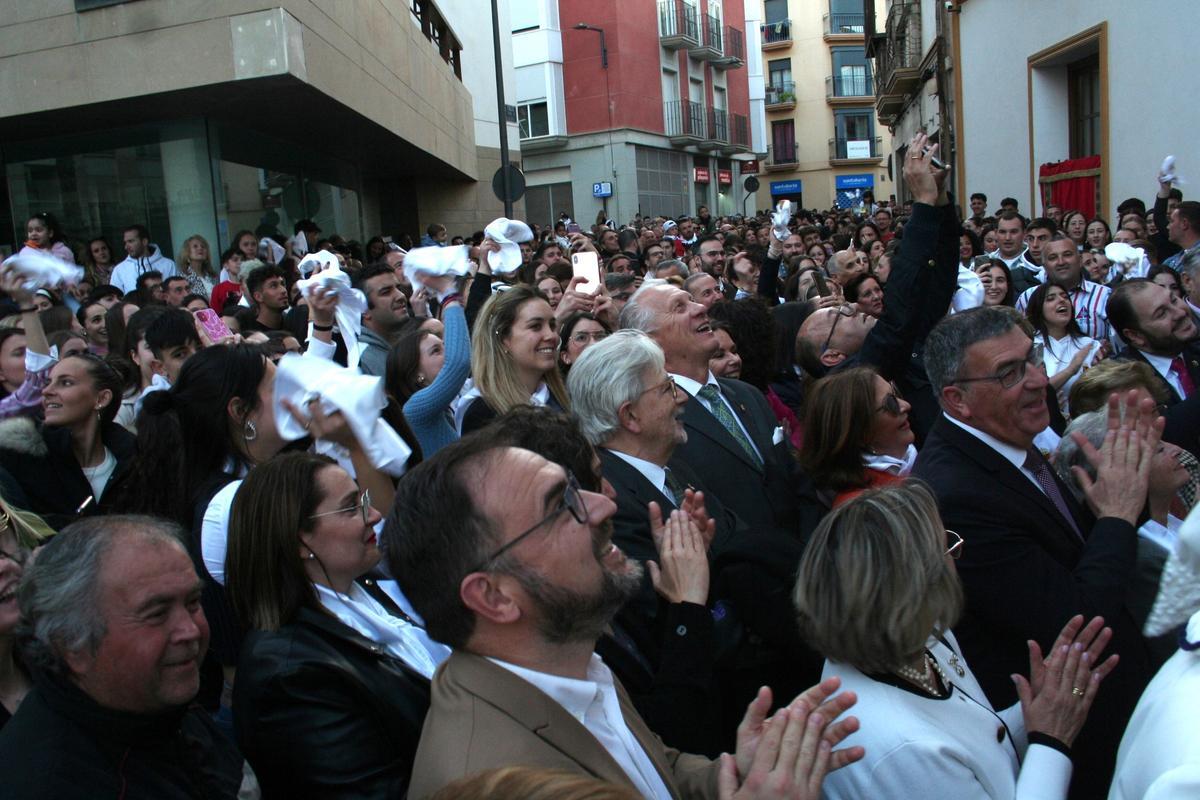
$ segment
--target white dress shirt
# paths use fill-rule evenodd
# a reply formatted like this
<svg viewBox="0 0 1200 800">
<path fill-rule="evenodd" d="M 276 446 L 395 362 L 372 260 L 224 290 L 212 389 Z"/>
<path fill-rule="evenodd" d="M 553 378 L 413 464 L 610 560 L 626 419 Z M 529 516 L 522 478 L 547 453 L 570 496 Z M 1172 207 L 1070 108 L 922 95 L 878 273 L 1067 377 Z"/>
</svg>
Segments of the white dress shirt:
<svg viewBox="0 0 1200 800">
<path fill-rule="evenodd" d="M 710 384 L 717 387 L 721 401 L 732 415 L 735 422 L 742 431 L 750 445 L 758 455 L 761 461 L 762 455 L 749 432 L 745 427 L 736 411 L 727 399 L 714 374 L 710 371 L 704 384 L 701 384 L 690 378 L 679 374 L 671 373 L 676 385 L 698 400 L 709 412 L 715 414 L 713 410 L 706 401 L 698 397 L 699 391 L 705 386 Z"/>
<path fill-rule="evenodd" d="M 1172 367 L 1172 358 L 1165 356 L 1161 356 L 1138 350 L 1146 360 L 1167 382 L 1173 388 L 1180 398 L 1186 398 L 1187 395 L 1182 386 L 1177 375 Z"/>
<path fill-rule="evenodd" d="M 547 695 L 586 728 L 625 772 L 643 797 L 668 800 L 673 796 L 642 746 L 630 731 L 622 713 L 611 671 L 597 655 L 593 654 L 588 665 L 586 680 L 573 679 L 532 670 L 493 658 L 489 660 L 529 683 Z"/>
<path fill-rule="evenodd" d="M 1173 515 L 1168 514 L 1166 527 L 1150 518 L 1138 529 L 1138 535 L 1143 538 L 1158 545 L 1169 553 L 1175 551 L 1178 540 L 1180 526 L 1184 523 Z"/>
</svg>

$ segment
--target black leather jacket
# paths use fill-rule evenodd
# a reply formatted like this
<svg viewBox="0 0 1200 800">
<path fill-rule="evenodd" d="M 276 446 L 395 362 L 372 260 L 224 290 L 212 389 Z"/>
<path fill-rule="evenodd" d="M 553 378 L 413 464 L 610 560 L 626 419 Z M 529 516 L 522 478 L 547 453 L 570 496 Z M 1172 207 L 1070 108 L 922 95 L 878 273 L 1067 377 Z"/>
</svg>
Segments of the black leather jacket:
<svg viewBox="0 0 1200 800">
<path fill-rule="evenodd" d="M 258 776 L 264 798 L 403 798 L 430 699 L 430 682 L 381 647 L 321 610 L 302 609 L 291 623 L 274 632 L 252 631 L 242 643 L 233 698 L 235 729 L 240 748 Z"/>
</svg>

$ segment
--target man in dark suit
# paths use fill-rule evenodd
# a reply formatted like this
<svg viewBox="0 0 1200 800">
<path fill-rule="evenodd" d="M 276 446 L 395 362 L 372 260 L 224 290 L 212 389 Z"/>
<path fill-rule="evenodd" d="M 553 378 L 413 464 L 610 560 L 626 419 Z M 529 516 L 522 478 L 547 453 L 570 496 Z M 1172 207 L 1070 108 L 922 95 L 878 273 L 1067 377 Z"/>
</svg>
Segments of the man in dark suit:
<svg viewBox="0 0 1200 800">
<path fill-rule="evenodd" d="M 1096 481 L 1081 481 L 1091 512 L 1079 506 L 1032 443 L 1047 426 L 1046 377 L 1040 353 L 1006 310 L 984 307 L 947 318 L 932 331 L 926 345 L 926 365 L 944 411 L 920 452 L 912 473 L 934 489 L 945 526 L 960 533 L 966 543 L 957 567 L 966 595 L 966 614 L 954 630 L 976 677 L 996 709 L 1006 707 L 1017 699 L 1010 675 L 1023 672 L 1028 661 L 1028 639 L 1050 648 L 1065 623 L 1075 615 L 1102 616 L 1114 632 L 1110 650 L 1120 654 L 1120 667 L 1105 681 L 1083 733 L 1075 743 L 1074 797 L 1099 797 L 1105 794 L 1120 735 L 1149 676 L 1146 647 L 1124 603 L 1134 572 L 1137 548 L 1136 524 L 1146 500 L 1150 462 L 1162 427 L 1148 423 L 1154 415 L 1153 400 L 1125 414 L 1122 431 L 1137 430 L 1140 436 L 1132 443 L 1118 435 L 1098 455 L 1089 447 L 1083 449 L 1097 466 Z"/>
<path fill-rule="evenodd" d="M 1107 312 L 1112 327 L 1128 345 L 1119 358 L 1148 362 L 1168 392 L 1168 405 L 1172 406 L 1191 396 L 1200 382 L 1200 343 L 1195 342 L 1198 332 L 1186 300 L 1172 295 L 1169 290 L 1147 279 L 1129 279 L 1117 285 L 1108 302 Z"/>
<path fill-rule="evenodd" d="M 720 348 L 703 306 L 693 301 L 687 292 L 663 281 L 647 281 L 621 312 L 621 327 L 637 329 L 649 335 L 663 350 L 667 371 L 687 398 L 682 411 L 687 440 L 676 449 L 676 458 L 691 467 L 706 488 L 754 530 L 777 529 L 794 536 L 812 531 L 821 514 L 814 498 L 808 497 L 810 485 L 797 470 L 786 439 L 762 393 L 738 380 L 717 379 L 708 368 L 709 359 Z"/>
<path fill-rule="evenodd" d="M 429 709 L 413 769 L 410 796 L 425 797 L 460 777 L 512 764 L 561 769 L 615 783 L 650 798 L 717 797 L 719 771 L 726 787 L 746 781 L 756 755 L 771 755 L 774 739 L 763 733 L 768 693 L 753 702 L 737 738 L 736 767 L 665 748 L 642 721 L 608 667 L 592 653 L 598 637 L 637 585 L 640 570 L 612 543 L 608 524 L 616 505 L 603 494 L 583 490 L 571 472 L 528 450 L 483 444 L 478 437 L 464 437 L 412 470 L 400 485 L 388 526 L 398 532 L 390 564 L 432 637 L 453 646 L 454 652 L 434 676 Z M 804 725 L 811 709 L 819 708 L 823 721 L 835 720 L 854 700 L 838 695 L 825 702 L 837 685 L 831 680 L 796 699 L 782 719 Z M 801 785 L 821 782 L 824 760 L 783 750 L 772 762 L 774 777 Z M 834 744 L 858 726 L 844 722 L 808 727 Z M 862 756 L 853 748 L 830 759 L 832 769 Z"/>
<path fill-rule="evenodd" d="M 937 405 L 924 370 L 921 348 L 928 333 L 946 314 L 957 287 L 959 223 L 956 210 L 947 191 L 948 171 L 935 169 L 932 164 L 936 148 L 923 155 L 906 158 L 904 168 L 905 181 L 916 201 L 885 288 L 883 316 L 878 319 L 858 312 L 852 305 L 815 310 L 802 324 L 796 342 L 798 363 L 810 374 L 818 378 L 833 370 L 870 366 L 888 381 L 895 381 L 913 408 L 909 415 L 919 444 L 937 417 Z M 910 143 L 909 153 L 924 154 L 926 139 L 921 134 Z"/>
</svg>

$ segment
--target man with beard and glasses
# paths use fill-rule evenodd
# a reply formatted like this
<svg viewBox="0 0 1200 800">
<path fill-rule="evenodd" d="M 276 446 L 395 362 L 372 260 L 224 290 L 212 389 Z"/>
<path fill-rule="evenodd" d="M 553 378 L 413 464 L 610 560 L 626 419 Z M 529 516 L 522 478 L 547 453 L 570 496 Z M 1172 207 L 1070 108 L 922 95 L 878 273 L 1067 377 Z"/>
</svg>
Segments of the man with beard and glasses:
<svg viewBox="0 0 1200 800">
<path fill-rule="evenodd" d="M 638 586 L 641 571 L 612 543 L 610 521 L 616 505 L 603 494 L 585 491 L 570 471 L 528 450 L 489 444 L 479 437 L 467 437 L 443 449 L 408 474 L 399 486 L 385 536 L 395 536 L 388 563 L 433 638 L 451 646 L 455 652 L 434 677 L 430 709 L 415 760 L 410 796 L 423 798 L 454 780 L 476 772 L 514 763 L 591 775 L 652 798 L 717 797 L 719 788 L 729 797 L 740 787 L 748 798 L 769 779 L 788 790 L 816 796 L 824 773 L 861 757 L 861 750 L 830 751 L 838 742 L 858 726 L 852 717 L 830 725 L 855 699 L 842 694 L 830 697 L 840 684 L 834 679 L 812 688 L 767 720 L 771 692 L 765 689 L 751 705 L 739 730 L 736 755 L 716 762 L 667 748 L 646 726 L 594 648 L 605 627 Z"/>
</svg>

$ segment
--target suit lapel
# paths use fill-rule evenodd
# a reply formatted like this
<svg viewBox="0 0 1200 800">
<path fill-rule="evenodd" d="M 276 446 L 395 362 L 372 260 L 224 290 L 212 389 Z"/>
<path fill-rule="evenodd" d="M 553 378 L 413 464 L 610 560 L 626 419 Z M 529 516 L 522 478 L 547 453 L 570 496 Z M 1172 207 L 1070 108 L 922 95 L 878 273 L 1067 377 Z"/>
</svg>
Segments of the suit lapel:
<svg viewBox="0 0 1200 800">
<path fill-rule="evenodd" d="M 645 507 L 651 501 L 659 503 L 660 509 L 664 511 L 664 516 L 676 507 L 674 501 L 665 495 L 654 486 L 634 467 L 604 448 L 597 448 L 602 464 L 602 471 L 619 495 L 628 495 Z"/>
<path fill-rule="evenodd" d="M 673 769 L 666 759 L 666 755 L 662 741 L 644 723 L 621 684 L 614 676 L 614 681 L 618 695 L 622 715 L 630 731 L 654 766 L 663 782 L 674 797 L 678 798 Z"/>
<path fill-rule="evenodd" d="M 1132 359 L 1139 361 L 1150 366 L 1155 378 L 1167 392 L 1170 399 L 1169 405 L 1173 405 L 1182 401 L 1183 399 L 1171 384 L 1151 365 L 1142 352 L 1133 347 L 1129 347 L 1128 351 Z M 1185 348 L 1183 355 L 1193 380 L 1194 385 L 1200 386 L 1195 380 L 1200 376 L 1200 371 L 1195 367 L 1200 361 L 1190 348 Z"/>
<path fill-rule="evenodd" d="M 443 678 L 457 692 L 472 694 L 501 711 L 592 775 L 602 780 L 634 788 L 627 774 L 595 737 L 557 702 L 528 682 L 485 658 L 456 649 L 443 667 Z M 622 699 L 622 709 L 628 725 L 630 717 Z M 663 779 L 669 788 L 675 785 L 669 775 Z M 654 761 L 654 753 L 648 748 L 647 753 Z M 655 767 L 662 769 L 656 760 Z"/>
<path fill-rule="evenodd" d="M 706 437 L 756 471 L 761 472 L 762 468 L 753 460 L 697 397 L 692 396 L 684 407 L 683 419 L 686 427 Z"/>
<path fill-rule="evenodd" d="M 996 481 L 1038 507 L 1048 518 L 1054 520 L 1062 539 L 1070 543 L 1072 549 L 1077 550 L 1081 547 L 1079 538 L 1050 499 L 1031 482 L 1029 478 L 1010 462 L 990 447 L 971 434 L 942 418 L 937 424 L 940 434 L 964 454 L 990 473 Z M 1088 528 L 1069 490 L 1058 481 L 1060 493 L 1073 513 L 1080 532 L 1086 536 Z"/>
<path fill-rule="evenodd" d="M 718 378 L 718 382 L 725 397 L 734 408 L 735 412 L 762 456 L 766 459 L 774 444 L 772 440 L 773 428 L 764 430 L 759 423 L 759 418 L 755 415 L 746 399 L 744 392 L 748 385 L 741 382 Z"/>
</svg>

